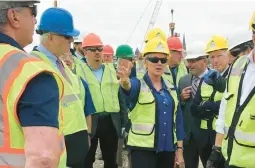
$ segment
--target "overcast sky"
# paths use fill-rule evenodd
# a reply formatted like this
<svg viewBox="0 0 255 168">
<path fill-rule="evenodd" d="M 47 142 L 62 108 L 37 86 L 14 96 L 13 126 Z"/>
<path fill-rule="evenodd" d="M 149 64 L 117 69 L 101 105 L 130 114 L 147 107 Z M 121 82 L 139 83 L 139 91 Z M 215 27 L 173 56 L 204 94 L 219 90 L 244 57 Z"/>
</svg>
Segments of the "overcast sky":
<svg viewBox="0 0 255 168">
<path fill-rule="evenodd" d="M 222 35 L 229 39 L 229 45 L 231 46 L 239 42 L 251 39 L 251 33 L 248 29 L 248 25 L 252 14 L 255 10 L 254 6 L 255 2 L 251 0 L 249 1 L 221 1 L 217 0 L 211 1 L 180 0 L 176 1 L 170 0 L 163 0 L 156 22 L 154 26 L 162 29 L 169 35 L 169 28 L 168 26 L 171 21 L 171 9 L 174 9 L 174 22 L 176 23 L 176 27 L 175 31 L 182 34 L 185 33 L 186 37 L 187 48 L 189 53 L 200 53 L 204 51 L 207 42 L 212 35 Z M 119 45 L 128 42 L 134 48 L 141 46 L 157 0 L 58 0 L 58 6 L 69 10 L 73 15 L 75 23 L 75 27 L 84 33 L 92 32 L 97 34 L 101 37 L 104 44 L 110 44 L 115 48 Z M 38 22 L 43 11 L 48 8 L 53 6 L 53 1 L 45 0 L 40 0 L 42 1 L 39 7 L 39 13 L 37 18 Z M 34 43 L 26 48 L 28 50 L 39 43 L 39 37 L 34 35 Z M 139 19 L 140 21 L 131 38 L 130 35 Z M 141 17 L 147 5 L 149 5 L 142 18 Z"/>
</svg>

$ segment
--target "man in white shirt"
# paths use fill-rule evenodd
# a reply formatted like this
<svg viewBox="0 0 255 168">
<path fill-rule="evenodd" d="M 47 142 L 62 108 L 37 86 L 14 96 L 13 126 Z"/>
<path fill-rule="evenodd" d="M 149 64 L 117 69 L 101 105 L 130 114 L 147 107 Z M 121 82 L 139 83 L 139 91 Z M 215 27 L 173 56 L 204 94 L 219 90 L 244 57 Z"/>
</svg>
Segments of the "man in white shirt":
<svg viewBox="0 0 255 168">
<path fill-rule="evenodd" d="M 230 70 L 224 97 L 222 99 L 220 107 L 219 117 L 216 123 L 216 130 L 217 134 L 215 144 L 212 151 L 211 156 L 207 164 L 207 168 L 211 167 L 216 168 L 222 159 L 222 154 L 226 160 L 226 167 L 232 168 L 239 167 L 254 167 L 255 163 L 254 157 L 255 149 L 255 113 L 253 108 L 254 104 L 255 82 L 255 55 L 254 50 L 247 56 L 241 57 L 235 61 Z M 253 42 L 255 42 L 255 11 L 254 16 L 251 21 L 252 35 Z"/>
</svg>

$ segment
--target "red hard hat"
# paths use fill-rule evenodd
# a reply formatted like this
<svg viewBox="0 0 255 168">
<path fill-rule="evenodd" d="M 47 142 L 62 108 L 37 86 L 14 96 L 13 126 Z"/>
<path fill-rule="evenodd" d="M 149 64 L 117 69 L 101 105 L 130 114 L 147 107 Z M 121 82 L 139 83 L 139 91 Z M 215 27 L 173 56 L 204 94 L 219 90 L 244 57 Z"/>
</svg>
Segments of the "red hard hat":
<svg viewBox="0 0 255 168">
<path fill-rule="evenodd" d="M 169 37 L 167 40 L 168 47 L 171 52 L 171 50 L 178 51 L 183 51 L 183 47 L 181 42 L 179 38 L 177 37 Z"/>
<path fill-rule="evenodd" d="M 91 33 L 86 36 L 85 37 L 83 40 L 82 45 L 83 48 L 88 47 L 99 46 L 103 46 L 103 44 L 99 36 L 93 33 Z"/>
<path fill-rule="evenodd" d="M 114 49 L 109 45 L 105 45 L 103 48 L 103 54 L 106 55 L 114 55 Z"/>
</svg>

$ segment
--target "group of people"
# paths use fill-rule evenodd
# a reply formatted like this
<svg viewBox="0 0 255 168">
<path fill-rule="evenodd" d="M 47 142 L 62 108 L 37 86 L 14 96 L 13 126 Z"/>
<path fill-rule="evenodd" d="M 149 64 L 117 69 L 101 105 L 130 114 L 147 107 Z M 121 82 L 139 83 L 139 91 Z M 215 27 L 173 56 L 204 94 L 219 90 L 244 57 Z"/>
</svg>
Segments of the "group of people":
<svg viewBox="0 0 255 168">
<path fill-rule="evenodd" d="M 255 114 L 252 109 L 255 82 L 255 78 L 252 74 L 254 69 L 255 55 L 251 41 L 246 42 L 230 48 L 226 39 L 220 36 L 214 36 L 209 40 L 204 53 L 196 55 L 187 55 L 184 59 L 182 44 L 178 37 L 167 37 L 161 29 L 153 29 L 147 34 L 144 50 L 136 57 L 130 45 L 124 44 L 117 47 L 116 51 L 109 45 L 104 45 L 99 36 L 93 33 L 88 34 L 82 39 L 74 38 L 80 36 L 80 31 L 75 29 L 72 14 L 65 9 L 61 8 L 50 8 L 45 10 L 40 19 L 36 32 L 40 37 L 40 44 L 36 45 L 30 53 L 25 52 L 24 48 L 33 41 L 33 34 L 35 30 L 38 0 L 14 0 L 10 1 L 0 1 L 0 80 L 1 134 L 0 167 L 53 168 L 92 168 L 95 161 L 96 151 L 99 143 L 105 168 L 118 168 L 117 158 L 118 142 L 124 138 L 130 157 L 130 168 L 165 168 L 176 167 L 197 168 L 200 160 L 205 168 L 221 168 L 254 167 L 255 131 L 254 127 Z M 253 43 L 255 42 L 255 13 L 250 24 Z"/>
</svg>

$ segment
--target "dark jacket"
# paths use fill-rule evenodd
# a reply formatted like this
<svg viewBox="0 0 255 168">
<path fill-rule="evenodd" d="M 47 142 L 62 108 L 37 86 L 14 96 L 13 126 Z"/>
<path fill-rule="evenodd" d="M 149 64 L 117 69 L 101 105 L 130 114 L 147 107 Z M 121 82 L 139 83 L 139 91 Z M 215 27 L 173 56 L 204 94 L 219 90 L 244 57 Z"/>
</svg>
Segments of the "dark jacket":
<svg viewBox="0 0 255 168">
<path fill-rule="evenodd" d="M 125 128 L 127 124 L 128 116 L 128 111 L 127 105 L 122 92 L 120 90 L 118 94 L 118 95 L 120 107 L 120 112 L 112 113 L 102 112 L 104 113 L 96 113 L 92 115 L 92 137 L 95 133 L 97 128 L 98 120 L 98 118 L 101 117 L 106 116 L 106 117 L 110 115 L 113 123 L 115 127 L 117 134 L 119 138 L 122 137 L 122 128 Z"/>
<path fill-rule="evenodd" d="M 186 145 L 188 145 L 192 135 L 201 148 L 205 147 L 210 137 L 210 132 L 207 130 L 200 129 L 201 121 L 202 120 L 198 118 L 193 116 L 192 113 L 191 108 L 193 101 L 193 100 L 191 97 L 190 99 L 184 102 L 182 102 L 182 110 L 183 114 L 184 128 L 186 136 L 186 140 L 185 138 L 184 143 Z M 180 93 L 185 88 L 192 85 L 192 76 L 193 75 L 189 74 L 181 78 L 179 82 L 179 87 Z"/>
</svg>

